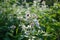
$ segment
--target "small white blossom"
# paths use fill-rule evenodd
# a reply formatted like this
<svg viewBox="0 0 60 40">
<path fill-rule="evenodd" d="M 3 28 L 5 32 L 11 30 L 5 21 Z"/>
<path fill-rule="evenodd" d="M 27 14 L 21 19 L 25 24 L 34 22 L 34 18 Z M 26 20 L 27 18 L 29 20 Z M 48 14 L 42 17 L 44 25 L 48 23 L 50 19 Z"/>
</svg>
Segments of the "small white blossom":
<svg viewBox="0 0 60 40">
<path fill-rule="evenodd" d="M 24 25 L 22 25 L 22 29 L 25 30 L 26 30 L 26 26 Z"/>
<path fill-rule="evenodd" d="M 29 28 L 31 28 L 31 25 L 26 26 Z"/>
<path fill-rule="evenodd" d="M 28 19 L 31 17 L 30 12 L 31 11 L 26 11 L 25 13 L 27 14 L 25 16 L 27 20 Z"/>
<path fill-rule="evenodd" d="M 19 19 L 23 19 L 23 16 L 18 16 L 17 18 Z"/>
<path fill-rule="evenodd" d="M 17 27 L 14 25 L 13 25 L 8 28 L 14 29 Z"/>
<path fill-rule="evenodd" d="M 38 33 L 42 31 L 40 30 L 38 30 Z"/>
<path fill-rule="evenodd" d="M 36 1 L 32 1 L 34 2 L 33 4 L 35 7 L 37 2 Z"/>
<path fill-rule="evenodd" d="M 27 39 L 30 40 L 32 39 Z"/>
<path fill-rule="evenodd" d="M 45 5 L 45 1 L 43 1 L 42 4 Z"/>
<path fill-rule="evenodd" d="M 34 36 L 32 36 L 32 38 L 37 38 Z"/>
<path fill-rule="evenodd" d="M 39 23 L 37 19 L 36 18 L 33 20 L 37 27 L 39 27 Z"/>
<path fill-rule="evenodd" d="M 26 35 L 30 35 L 29 31 L 25 31 L 25 33 Z"/>
</svg>

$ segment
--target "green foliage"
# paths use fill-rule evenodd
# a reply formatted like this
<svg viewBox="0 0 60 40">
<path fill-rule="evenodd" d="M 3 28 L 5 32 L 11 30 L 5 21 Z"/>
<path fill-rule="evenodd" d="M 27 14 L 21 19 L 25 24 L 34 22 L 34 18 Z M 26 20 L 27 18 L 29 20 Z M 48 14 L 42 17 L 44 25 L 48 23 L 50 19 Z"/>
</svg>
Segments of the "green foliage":
<svg viewBox="0 0 60 40">
<path fill-rule="evenodd" d="M 39 7 L 38 2 L 37 4 L 33 4 L 31 7 L 27 7 L 25 8 L 22 6 L 17 5 L 17 2 L 19 1 L 15 0 L 11 0 L 13 1 L 8 0 L 4 1 L 1 0 L 0 3 L 0 40 L 60 40 L 60 4 L 59 3 L 55 3 L 54 6 L 50 7 L 52 8 Z"/>
</svg>

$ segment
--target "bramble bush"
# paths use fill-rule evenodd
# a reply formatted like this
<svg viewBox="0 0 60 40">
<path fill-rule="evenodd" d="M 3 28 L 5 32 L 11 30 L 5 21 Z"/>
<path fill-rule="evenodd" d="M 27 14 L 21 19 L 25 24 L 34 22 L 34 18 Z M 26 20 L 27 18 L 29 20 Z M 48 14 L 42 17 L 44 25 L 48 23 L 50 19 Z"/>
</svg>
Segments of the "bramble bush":
<svg viewBox="0 0 60 40">
<path fill-rule="evenodd" d="M 39 3 L 34 2 L 34 3 L 30 8 L 28 4 L 27 3 L 26 7 L 23 7 L 21 4 L 20 6 L 16 4 L 17 2 L 17 0 L 14 1 L 14 0 L 10 1 L 1 1 L 0 4 L 0 40 L 60 40 L 60 4 L 59 3 L 55 3 L 53 4 L 55 5 L 50 8 L 46 7 L 46 5 L 44 5 L 41 7 L 40 8 Z"/>
</svg>

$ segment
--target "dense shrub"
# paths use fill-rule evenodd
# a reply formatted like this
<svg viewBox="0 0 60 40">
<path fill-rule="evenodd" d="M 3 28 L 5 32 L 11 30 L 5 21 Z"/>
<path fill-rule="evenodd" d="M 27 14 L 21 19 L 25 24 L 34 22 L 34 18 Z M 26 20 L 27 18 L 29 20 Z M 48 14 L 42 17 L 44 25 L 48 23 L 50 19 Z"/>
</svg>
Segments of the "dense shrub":
<svg viewBox="0 0 60 40">
<path fill-rule="evenodd" d="M 15 0 L 10 1 L 6 0 L 7 1 L 0 1 L 0 40 L 60 40 L 60 4 L 59 3 L 55 3 L 54 6 L 53 6 L 50 8 L 46 8 L 46 5 L 45 5 L 41 7 L 40 8 L 39 3 L 34 2 L 34 3 L 30 8 L 29 5 L 26 5 L 25 9 L 23 6 L 21 6 L 17 5 L 18 0 L 17 2 L 17 0 L 13 1 Z"/>
</svg>

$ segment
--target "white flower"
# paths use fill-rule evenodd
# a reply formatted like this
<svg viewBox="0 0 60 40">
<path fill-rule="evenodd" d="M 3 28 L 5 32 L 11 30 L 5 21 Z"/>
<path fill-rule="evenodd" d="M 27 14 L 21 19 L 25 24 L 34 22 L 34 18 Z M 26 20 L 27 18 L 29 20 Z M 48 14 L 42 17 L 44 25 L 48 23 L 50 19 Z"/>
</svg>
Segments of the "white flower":
<svg viewBox="0 0 60 40">
<path fill-rule="evenodd" d="M 25 33 L 26 35 L 30 35 L 29 31 L 25 31 Z"/>
<path fill-rule="evenodd" d="M 32 2 L 36 3 L 38 2 L 34 1 Z"/>
<path fill-rule="evenodd" d="M 32 39 L 27 39 L 30 40 Z"/>
<path fill-rule="evenodd" d="M 13 25 L 8 28 L 14 29 L 17 27 L 14 25 Z"/>
<path fill-rule="evenodd" d="M 17 18 L 19 19 L 23 19 L 23 16 L 18 16 Z"/>
<path fill-rule="evenodd" d="M 37 19 L 36 18 L 33 20 L 37 27 L 39 27 L 39 23 Z"/>
<path fill-rule="evenodd" d="M 31 11 L 26 11 L 25 13 L 27 14 L 25 16 L 27 20 L 28 19 L 31 17 L 30 12 Z"/>
<path fill-rule="evenodd" d="M 37 2 L 36 1 L 32 1 L 34 2 L 33 4 L 35 7 Z"/>
<path fill-rule="evenodd" d="M 25 31 L 26 30 L 26 26 L 24 25 L 22 25 L 22 29 Z"/>
<path fill-rule="evenodd" d="M 33 39 L 37 37 L 33 36 L 32 36 Z"/>
<path fill-rule="evenodd" d="M 54 6 L 58 5 L 56 4 L 58 3 L 54 3 Z"/>
<path fill-rule="evenodd" d="M 45 5 L 45 1 L 43 1 L 42 4 Z"/>
<path fill-rule="evenodd" d="M 38 30 L 38 33 L 42 31 L 40 30 Z"/>
<path fill-rule="evenodd" d="M 31 25 L 26 26 L 29 28 L 31 28 Z"/>
<path fill-rule="evenodd" d="M 28 37 L 28 35 L 25 35 L 25 37 Z"/>
</svg>

